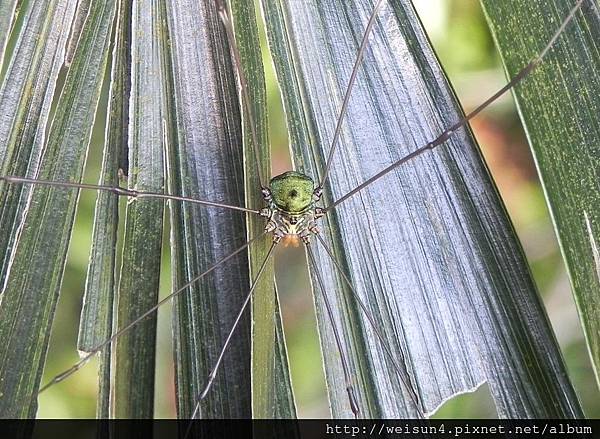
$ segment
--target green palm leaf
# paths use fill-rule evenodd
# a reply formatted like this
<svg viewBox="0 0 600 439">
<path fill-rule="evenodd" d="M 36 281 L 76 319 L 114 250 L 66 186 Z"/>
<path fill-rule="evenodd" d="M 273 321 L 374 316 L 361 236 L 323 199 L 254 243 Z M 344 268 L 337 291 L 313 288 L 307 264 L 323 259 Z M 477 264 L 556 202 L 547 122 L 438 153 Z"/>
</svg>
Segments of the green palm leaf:
<svg viewBox="0 0 600 439">
<path fill-rule="evenodd" d="M 444 145 L 403 165 L 331 211 L 323 221 L 324 237 L 354 289 L 374 317 L 398 362 L 404 365 L 429 414 L 454 394 L 470 391 L 487 382 L 501 417 L 581 417 L 582 413 L 520 245 L 470 131 L 462 128 Z M 240 105 L 234 64 L 214 0 L 88 1 L 77 12 L 67 0 L 25 2 L 22 25 L 0 94 L 4 117 L 0 122 L 1 175 L 22 175 L 60 181 L 80 181 L 108 57 L 111 28 L 116 29 L 101 185 L 117 185 L 124 144 L 130 149 L 129 185 L 135 189 L 170 193 L 256 209 L 263 206 L 247 114 Z M 427 143 L 462 117 L 461 110 L 408 0 L 389 1 L 378 16 L 352 95 L 323 199 L 326 206 L 407 153 Z M 593 357 L 597 359 L 596 302 L 597 183 L 593 149 L 595 128 L 596 80 L 580 81 L 578 68 L 559 70 L 563 62 L 595 71 L 597 22 L 590 5 L 558 41 L 556 55 L 518 91 L 571 273 Z M 35 399 L 42 374 L 78 196 L 73 189 L 17 186 L 0 181 L 3 288 L 0 308 L 0 386 L 0 417 L 34 417 Z M 285 107 L 295 167 L 317 179 L 324 168 L 337 117 L 357 50 L 373 6 L 373 0 L 314 0 L 299 2 L 261 0 L 268 38 Z M 162 246 L 163 202 L 137 199 L 128 201 L 123 246 L 118 248 L 118 201 L 113 193 L 99 194 L 78 349 L 89 353 L 119 327 L 156 303 Z M 340 360 L 321 294 L 330 296 L 363 417 L 419 416 L 407 390 L 341 274 L 317 240 L 311 244 L 326 289 L 322 292 L 311 269 L 332 416 L 351 416 Z M 270 261 L 256 289 L 251 314 L 243 318 L 215 381 L 199 412 L 202 417 L 296 417 L 272 265 Z M 174 301 L 173 323 L 178 416 L 189 417 L 271 241 L 265 236 L 181 292 Z M 172 290 L 177 290 L 262 231 L 263 221 L 243 213 L 169 201 Z M 104 349 L 97 416 L 108 416 L 111 401 L 116 416 L 153 416 L 155 322 L 152 316 L 120 338 L 113 352 Z M 256 126 L 261 174 L 270 175 L 263 70 L 252 3 L 234 0 L 229 5 Z M 542 47 L 569 8 L 513 17 L 513 11 L 485 1 L 498 40 L 511 73 Z M 50 128 L 47 122 L 60 68 L 71 50 L 72 59 Z M 559 129 L 550 136 L 549 116 L 566 107 L 574 110 L 559 118 Z M 558 70 L 565 76 L 561 88 L 546 88 L 547 76 Z M 116 354 L 117 384 L 111 388 L 108 358 Z M 520 19 L 540 16 L 540 31 L 530 30 Z M 7 2 L 8 17 L 0 21 L 0 31 L 12 27 L 11 2 Z M 113 299 L 118 302 L 116 327 L 112 321 Z M 118 258 L 123 259 L 119 277 L 115 275 Z M 522 8 L 536 7 L 516 0 Z"/>
<path fill-rule="evenodd" d="M 461 129 L 441 148 L 414 159 L 338 207 L 326 218 L 327 240 L 352 281 L 353 286 L 379 323 L 397 359 L 403 359 L 428 412 L 456 393 L 469 391 L 487 381 L 501 417 L 574 417 L 582 415 L 558 348 L 516 236 L 469 130 Z M 358 77 L 326 190 L 326 203 L 334 201 L 388 165 L 429 142 L 461 118 L 461 112 L 409 2 L 397 1 L 384 6 L 371 38 Z M 284 97 L 294 156 L 299 169 L 316 176 L 324 167 L 336 119 L 359 43 L 374 2 L 287 2 L 263 0 L 273 55 Z M 322 248 L 314 247 L 329 295 L 335 291 L 336 323 L 343 328 L 345 350 L 349 356 L 364 416 L 391 417 L 415 415 L 415 409 L 370 326 Z M 321 299 L 316 302 L 330 401 L 334 417 L 351 416 L 338 356 Z"/>
<path fill-rule="evenodd" d="M 0 417 L 33 417 L 36 412 L 37 400 L 36 396 L 42 374 L 50 333 L 50 328 L 55 312 L 78 195 L 76 191 L 43 187 L 33 191 L 13 250 L 0 305 L 0 336 L 5 342 L 0 349 L 0 395 Z M 81 181 L 88 144 L 107 60 L 111 29 L 116 7 L 113 1 L 101 2 L 94 3 L 59 100 L 42 159 L 37 173 L 41 179 L 59 181 Z"/>
<path fill-rule="evenodd" d="M 516 89 L 517 103 L 538 168 L 568 271 L 597 380 L 600 384 L 600 248 L 600 124 L 598 117 L 600 110 L 600 79 L 597 73 L 600 68 L 600 57 L 598 46 L 600 31 L 599 4 L 595 1 L 584 1 L 575 26 L 571 26 L 535 73 Z M 540 48 L 539 42 L 549 38 L 553 29 L 573 6 L 574 2 L 543 2 L 515 1 L 510 3 L 482 1 L 509 77 Z"/>
</svg>

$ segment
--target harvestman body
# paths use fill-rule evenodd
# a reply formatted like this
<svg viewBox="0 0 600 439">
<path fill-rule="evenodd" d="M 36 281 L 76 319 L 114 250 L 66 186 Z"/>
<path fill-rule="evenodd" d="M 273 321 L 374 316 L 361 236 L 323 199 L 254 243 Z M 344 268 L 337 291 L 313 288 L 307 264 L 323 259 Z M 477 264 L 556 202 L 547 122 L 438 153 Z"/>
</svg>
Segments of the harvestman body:
<svg viewBox="0 0 600 439">
<path fill-rule="evenodd" d="M 392 361 L 395 370 L 410 396 L 412 403 L 420 416 L 425 416 L 417 388 L 402 358 L 396 359 L 364 304 L 354 290 L 342 267 L 336 262 L 332 252 L 319 234 L 316 221 L 344 201 L 406 162 L 445 143 L 454 132 L 461 128 L 490 104 L 524 78 L 538 65 L 579 9 L 584 0 L 578 0 L 544 49 L 507 84 L 474 110 L 450 127 L 435 139 L 385 168 L 325 208 L 317 207 L 328 175 L 355 79 L 367 45 L 367 41 L 378 13 L 386 0 L 378 0 L 371 15 L 362 39 L 343 102 L 323 174 L 317 185 L 310 177 L 298 172 L 290 171 L 272 178 L 267 187 L 260 170 L 257 149 L 253 147 L 261 190 L 266 205 L 261 211 L 173 195 L 135 191 L 116 187 L 37 180 L 13 176 L 0 176 L 0 180 L 15 184 L 29 184 L 110 191 L 117 195 L 138 198 L 153 198 L 183 201 L 220 208 L 227 208 L 263 216 L 266 220 L 265 233 L 251 240 L 231 254 L 216 262 L 205 271 L 163 299 L 136 319 L 117 331 L 107 340 L 92 350 L 76 364 L 41 387 L 40 392 L 73 374 L 95 355 L 121 335 L 152 314 L 162 305 L 187 289 L 192 284 L 201 279 L 220 265 L 245 249 L 253 242 L 266 234 L 272 234 L 272 245 L 256 276 L 210 374 L 204 389 L 198 397 L 192 418 L 198 414 L 201 402 L 207 395 L 216 376 L 227 348 L 235 330 L 252 297 L 256 284 L 277 244 L 304 242 L 310 260 L 315 268 L 315 272 L 333 329 L 342 364 L 350 406 L 356 418 L 360 410 L 354 391 L 351 375 L 334 321 L 331 306 L 323 287 L 323 282 L 312 252 L 308 245 L 312 237 L 316 237 L 331 257 L 334 264 L 349 286 L 354 298 L 371 324 L 385 351 Z M 228 38 L 232 55 L 238 76 L 245 113 L 249 118 L 253 145 L 258 145 L 254 121 L 249 102 L 248 89 L 233 31 L 226 7 L 221 0 L 217 0 L 216 4 Z"/>
<path fill-rule="evenodd" d="M 315 221 L 324 215 L 323 210 L 315 205 L 321 199 L 321 192 L 318 188 L 314 188 L 314 181 L 309 177 L 301 173 L 293 171 L 288 171 L 271 179 L 269 188 L 263 190 L 263 195 L 268 207 L 261 210 L 261 215 L 268 219 L 264 231 L 273 233 L 273 239 L 276 244 L 282 241 L 297 245 L 298 237 L 307 245 L 310 241 L 310 236 L 320 232 Z"/>
</svg>

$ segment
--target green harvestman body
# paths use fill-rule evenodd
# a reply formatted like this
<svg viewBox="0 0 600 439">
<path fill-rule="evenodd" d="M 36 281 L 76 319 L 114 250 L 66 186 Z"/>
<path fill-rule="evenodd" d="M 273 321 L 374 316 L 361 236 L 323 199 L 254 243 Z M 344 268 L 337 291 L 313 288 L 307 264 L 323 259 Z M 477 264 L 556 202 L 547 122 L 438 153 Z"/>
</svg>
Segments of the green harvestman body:
<svg viewBox="0 0 600 439">
<path fill-rule="evenodd" d="M 254 279 L 209 376 L 190 416 L 194 419 L 199 413 L 202 400 L 207 396 L 218 373 L 230 342 L 251 301 L 256 286 L 275 247 L 283 241 L 301 241 L 305 246 L 310 264 L 315 274 L 319 293 L 324 302 L 339 352 L 348 400 L 353 414 L 358 418 L 361 414 L 361 405 L 356 396 L 356 384 L 349 367 L 339 331 L 335 324 L 332 308 L 314 252 L 310 246 L 314 241 L 323 248 L 346 283 L 353 298 L 364 313 L 383 351 L 393 366 L 393 373 L 397 375 L 406 393 L 415 416 L 425 417 L 429 411 L 423 402 L 418 385 L 402 354 L 392 352 L 378 324 L 371 315 L 366 305 L 355 291 L 343 267 L 336 261 L 333 251 L 320 234 L 319 223 L 321 219 L 333 212 L 335 208 L 409 161 L 441 146 L 485 108 L 521 81 L 538 66 L 580 8 L 584 0 L 577 0 L 544 49 L 508 83 L 482 104 L 463 118 L 443 131 L 438 137 L 389 165 L 332 202 L 324 202 L 328 178 L 335 161 L 335 156 L 354 84 L 378 15 L 387 0 L 378 0 L 375 4 L 362 38 L 357 56 L 343 100 L 329 152 L 322 172 L 316 183 L 311 177 L 299 172 L 292 171 L 273 177 L 268 181 L 262 173 L 257 148 L 253 148 L 264 206 L 260 209 L 251 209 L 187 197 L 125 189 L 118 187 L 49 181 L 10 176 L 0 177 L 5 182 L 15 184 L 26 184 L 108 191 L 120 196 L 139 199 L 150 198 L 193 203 L 216 209 L 231 209 L 262 217 L 265 221 L 264 233 L 246 243 L 231 254 L 217 261 L 187 284 L 179 288 L 136 319 L 118 330 L 106 341 L 89 352 L 75 365 L 53 379 L 41 388 L 40 392 L 72 375 L 97 354 L 123 334 L 154 313 L 160 306 L 186 291 L 191 284 L 198 281 L 260 239 L 270 236 L 273 241 Z M 253 146 L 259 144 L 250 103 L 248 87 L 226 6 L 217 0 L 217 7 L 227 35 L 235 68 L 238 76 L 244 113 L 249 120 Z"/>
</svg>

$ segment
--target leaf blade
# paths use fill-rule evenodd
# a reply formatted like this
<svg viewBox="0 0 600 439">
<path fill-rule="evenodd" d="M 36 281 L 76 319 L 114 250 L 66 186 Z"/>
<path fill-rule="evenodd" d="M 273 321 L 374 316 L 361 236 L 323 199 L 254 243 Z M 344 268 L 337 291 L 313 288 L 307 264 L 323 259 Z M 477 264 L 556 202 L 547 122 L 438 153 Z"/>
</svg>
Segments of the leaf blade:
<svg viewBox="0 0 600 439">
<path fill-rule="evenodd" d="M 597 3 L 585 1 L 581 10 L 539 67 L 515 92 L 518 107 L 539 172 L 568 271 L 597 382 L 600 387 L 600 322 L 597 317 L 600 306 L 600 259 L 598 251 L 600 239 L 600 192 L 598 186 L 600 175 L 600 151 L 597 146 L 600 132 L 597 115 L 600 110 L 600 85 L 596 73 L 600 66 L 597 41 L 600 36 L 600 23 Z M 514 74 L 516 68 L 540 49 L 539 42 L 549 38 L 556 24 L 566 16 L 574 2 L 512 2 L 508 10 L 505 5 L 483 0 L 484 9 L 508 74 Z M 524 49 L 516 52 L 514 45 Z"/>
<path fill-rule="evenodd" d="M 45 359 L 50 329 L 58 297 L 77 198 L 77 192 L 62 189 L 40 188 L 33 193 L 14 255 L 0 306 L 0 333 L 7 342 L 1 347 L 0 391 L 3 395 L 0 405 L 1 417 L 26 417 L 35 415 L 37 393 Z M 114 13 L 114 1 L 95 3 L 85 28 L 57 107 L 56 116 L 51 127 L 46 150 L 40 169 L 40 178 L 58 181 L 80 181 L 107 59 L 107 52 Z M 27 305 L 20 308 L 20 302 Z"/>
<path fill-rule="evenodd" d="M 252 349 L 251 360 L 252 382 L 252 414 L 254 418 L 264 419 L 279 418 L 296 418 L 296 412 L 287 361 L 287 355 L 276 289 L 274 283 L 274 262 L 271 258 L 256 286 L 252 301 Z M 250 2 L 232 0 L 231 6 L 236 42 L 241 58 L 242 67 L 248 86 L 248 95 L 252 112 L 252 121 L 247 113 L 243 101 L 246 97 L 240 92 L 244 139 L 246 202 L 248 207 L 256 209 L 264 206 L 264 200 L 260 190 L 262 184 L 266 185 L 271 174 L 271 159 L 268 136 L 266 88 L 254 4 Z M 271 236 L 269 235 L 249 249 L 250 267 L 250 277 L 254 279 L 271 246 Z M 264 234 L 265 218 L 248 217 L 249 238 L 256 237 Z M 254 129 L 257 135 L 259 145 L 253 145 L 251 122 L 255 124 Z M 264 182 L 259 181 L 256 160 L 258 155 L 260 161 L 259 165 Z M 258 148 L 256 156 L 253 148 Z"/>
<path fill-rule="evenodd" d="M 160 2 L 151 0 L 132 1 L 131 18 L 131 90 L 128 119 L 128 147 L 129 157 L 128 186 L 131 190 L 164 193 L 164 163 L 166 99 L 163 76 L 163 50 L 162 6 Z M 117 329 L 126 326 L 157 303 L 161 262 L 164 204 L 162 200 L 133 199 L 128 203 L 126 211 L 122 262 L 117 300 Z M 135 329 L 124 334 L 115 341 L 115 354 L 113 402 L 115 416 L 119 418 L 152 418 L 154 411 L 154 395 L 157 317 L 155 313 L 136 325 Z"/>
<path fill-rule="evenodd" d="M 212 200 L 239 206 L 244 206 L 243 170 L 239 118 L 236 100 L 235 85 L 219 19 L 213 1 L 180 0 L 167 3 L 169 38 L 171 42 L 170 73 L 172 96 L 170 108 L 169 177 L 170 192 L 199 199 Z M 218 267 L 202 280 L 196 282 L 176 300 L 174 322 L 178 418 L 189 418 L 249 287 L 247 255 L 242 253 Z M 230 254 L 246 242 L 245 221 L 239 212 L 194 205 L 171 203 L 173 289 L 181 288 L 213 264 Z M 200 416 L 204 418 L 247 418 L 251 416 L 250 371 L 250 333 L 249 318 L 244 318 L 241 323 L 213 387 L 201 406 Z"/>
<path fill-rule="evenodd" d="M 510 221 L 468 130 L 453 136 L 447 145 L 400 168 L 370 188 L 339 206 L 328 222 L 327 240 L 349 271 L 356 290 L 383 325 L 384 332 L 398 358 L 405 357 L 429 412 L 454 393 L 471 390 L 487 378 L 501 417 L 581 416 L 581 411 Z M 330 203 L 393 162 L 435 138 L 462 116 L 409 2 L 395 2 L 384 7 L 373 32 L 351 101 L 325 200 Z M 271 45 L 284 96 L 294 154 L 301 170 L 315 175 L 324 165 L 336 118 L 357 48 L 374 3 L 369 1 L 328 3 L 318 1 L 287 4 L 273 0 L 264 0 Z M 337 324 L 345 329 L 344 341 L 358 385 L 363 415 L 370 417 L 416 416 L 404 389 L 389 371 L 391 367 L 372 332 L 325 255 L 315 247 L 329 291 L 337 291 Z M 321 302 L 316 300 L 333 416 L 351 416 L 338 359 Z"/>
<path fill-rule="evenodd" d="M 14 23 L 19 6 L 20 0 L 9 0 L 0 4 L 0 69 L 2 69 L 6 48 L 10 35 L 12 27 Z"/>
<path fill-rule="evenodd" d="M 114 301 L 117 288 L 117 264 L 119 221 L 119 196 L 107 191 L 99 191 L 96 200 L 92 234 L 92 242 L 86 276 L 86 280 L 77 341 L 78 351 L 89 352 L 104 342 L 112 335 L 114 318 Z M 112 60 L 107 121 L 105 128 L 105 139 L 99 185 L 115 187 L 119 185 L 119 171 L 123 165 L 120 157 L 127 148 L 127 124 L 123 122 L 127 119 L 130 90 L 130 79 L 128 75 L 130 52 L 130 39 L 131 3 L 119 0 L 117 9 L 118 15 L 114 35 L 116 42 L 112 55 Z M 112 417 L 110 406 L 112 344 L 105 347 L 101 355 L 100 366 L 96 418 L 105 419 Z"/>
<path fill-rule="evenodd" d="M 62 30 L 71 22 L 74 12 L 73 3 L 65 1 L 47 1 L 43 2 L 29 2 L 21 13 L 23 17 L 23 22 L 0 92 L 0 105 L 3 115 L 0 125 L 0 175 L 34 176 L 39 162 L 45 140 L 45 132 L 60 70 L 62 66 L 67 36 Z M 19 226 L 30 188 L 21 186 L 11 186 L 0 180 L 0 204 L 2 208 L 0 220 L 0 248 L 5 249 L 3 256 L 0 277 L 3 281 L 8 268 L 10 253 L 15 244 L 14 239 Z"/>
</svg>

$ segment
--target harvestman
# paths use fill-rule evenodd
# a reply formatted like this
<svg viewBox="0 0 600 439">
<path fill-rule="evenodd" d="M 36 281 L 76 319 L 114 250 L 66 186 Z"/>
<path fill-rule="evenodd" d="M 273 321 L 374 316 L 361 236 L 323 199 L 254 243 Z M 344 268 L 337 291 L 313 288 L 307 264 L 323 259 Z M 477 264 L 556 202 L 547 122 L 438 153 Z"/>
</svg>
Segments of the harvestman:
<svg viewBox="0 0 600 439">
<path fill-rule="evenodd" d="M 312 178 L 299 172 L 289 171 L 274 177 L 266 184 L 259 165 L 257 134 L 251 109 L 246 78 L 242 68 L 241 57 L 235 42 L 233 27 L 223 0 L 216 0 L 219 15 L 224 26 L 238 77 L 244 111 L 249 120 L 257 174 L 260 181 L 265 207 L 258 210 L 167 194 L 135 191 L 119 187 L 38 180 L 13 176 L 1 176 L 0 180 L 15 184 L 26 184 L 107 191 L 117 195 L 135 198 L 151 198 L 189 202 L 211 207 L 231 209 L 258 215 L 266 219 L 264 233 L 254 238 L 227 256 L 216 262 L 189 282 L 170 294 L 88 353 L 72 367 L 55 377 L 40 389 L 40 393 L 73 374 L 104 348 L 154 312 L 162 305 L 183 292 L 190 286 L 267 234 L 272 235 L 272 243 L 256 275 L 218 356 L 203 390 L 197 398 L 191 418 L 195 418 L 199 411 L 201 402 L 207 395 L 217 374 L 228 346 L 241 319 L 249 304 L 257 284 L 275 247 L 283 241 L 302 242 L 315 272 L 340 355 L 350 406 L 356 418 L 361 412 L 356 398 L 350 371 L 337 328 L 334 323 L 332 307 L 324 288 L 322 277 L 309 244 L 313 236 L 323 246 L 336 268 L 350 288 L 351 293 L 363 311 L 407 391 L 418 413 L 425 417 L 422 403 L 403 358 L 395 359 L 380 330 L 361 299 L 356 293 L 344 271 L 319 233 L 318 220 L 349 198 L 408 161 L 443 144 L 457 131 L 497 99 L 521 81 L 538 66 L 580 8 L 584 0 L 578 0 L 542 51 L 523 68 L 505 85 L 480 105 L 433 140 L 385 168 L 326 207 L 318 207 L 330 171 L 353 87 L 377 16 L 385 0 L 377 1 L 364 32 L 346 90 L 323 173 L 317 185 Z"/>
</svg>

